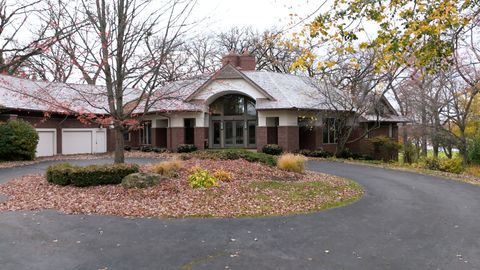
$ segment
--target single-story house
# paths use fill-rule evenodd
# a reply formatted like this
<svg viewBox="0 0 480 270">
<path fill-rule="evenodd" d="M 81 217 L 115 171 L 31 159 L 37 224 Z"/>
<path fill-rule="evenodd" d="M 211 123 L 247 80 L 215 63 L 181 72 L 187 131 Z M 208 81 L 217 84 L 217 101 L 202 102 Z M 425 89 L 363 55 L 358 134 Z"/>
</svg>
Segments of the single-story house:
<svg viewBox="0 0 480 270">
<path fill-rule="evenodd" d="M 222 58 L 222 68 L 215 73 L 199 76 L 193 79 L 175 82 L 157 90 L 175 93 L 175 98 L 165 98 L 150 106 L 140 128 L 125 134 L 125 144 L 136 148 L 145 145 L 175 150 L 179 144 L 195 144 L 199 149 L 212 148 L 247 148 L 260 150 L 265 144 L 277 144 L 287 151 L 296 151 L 302 149 L 322 149 L 333 152 L 336 147 L 334 117 L 328 108 L 318 100 L 320 85 L 308 77 L 273 72 L 257 71 L 255 58 L 245 54 L 241 55 L 230 53 Z M 78 121 L 74 115 L 57 111 L 39 101 L 33 102 L 28 98 L 20 98 L 17 92 L 12 94 L 11 87 L 21 85 L 24 89 L 49 88 L 47 95 L 65 95 L 65 104 L 85 111 L 90 104 L 82 104 L 81 100 L 70 97 L 69 84 L 37 82 L 0 75 L 0 120 L 19 118 L 29 121 L 36 127 L 40 135 L 38 155 L 43 156 L 59 154 L 98 153 L 114 150 L 113 132 L 106 126 L 85 123 Z M 382 135 L 398 140 L 398 123 L 404 121 L 384 98 L 385 108 L 381 115 L 362 115 L 356 126 L 352 136 L 358 135 L 374 122 L 381 126 L 374 130 L 364 138 L 348 145 L 353 152 L 371 155 L 372 147 L 366 138 L 374 136 Z M 85 93 L 94 91 L 100 86 L 80 86 L 86 89 Z M 89 112 L 101 114 L 105 113 L 97 107 Z M 31 96 L 40 95 L 31 90 Z"/>
</svg>

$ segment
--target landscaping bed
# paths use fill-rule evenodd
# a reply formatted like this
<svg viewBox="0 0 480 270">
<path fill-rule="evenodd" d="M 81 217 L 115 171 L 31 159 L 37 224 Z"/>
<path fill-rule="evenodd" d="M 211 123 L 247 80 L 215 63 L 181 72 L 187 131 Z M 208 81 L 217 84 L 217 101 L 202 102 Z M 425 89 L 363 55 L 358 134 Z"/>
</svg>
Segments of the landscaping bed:
<svg viewBox="0 0 480 270">
<path fill-rule="evenodd" d="M 156 185 L 140 189 L 134 188 L 126 188 L 121 185 L 110 185 L 82 187 L 56 185 L 48 182 L 43 174 L 28 175 L 0 185 L 0 193 L 8 196 L 8 200 L 0 204 L 0 211 L 56 209 L 62 212 L 76 214 L 102 214 L 133 217 L 228 217 L 280 215 L 311 212 L 347 204 L 359 199 L 363 191 L 358 184 L 345 179 L 321 173 L 309 172 L 299 173 L 282 170 L 276 167 L 256 162 L 249 162 L 242 159 L 232 160 L 200 158 L 193 155 L 190 159 L 183 161 L 181 167 L 175 175 L 162 180 Z M 212 172 L 220 170 L 231 174 L 232 178 L 227 181 L 219 181 L 217 185 L 209 188 L 193 188 L 188 179 L 195 167 Z M 146 165 L 139 169 L 144 172 L 151 170 L 152 166 Z"/>
</svg>

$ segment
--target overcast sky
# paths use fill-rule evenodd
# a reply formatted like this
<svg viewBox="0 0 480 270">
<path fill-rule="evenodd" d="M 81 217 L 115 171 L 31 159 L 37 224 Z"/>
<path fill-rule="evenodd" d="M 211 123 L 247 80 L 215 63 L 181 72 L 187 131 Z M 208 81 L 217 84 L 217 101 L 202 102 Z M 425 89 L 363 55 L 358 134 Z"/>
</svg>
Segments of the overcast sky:
<svg viewBox="0 0 480 270">
<path fill-rule="evenodd" d="M 199 0 L 195 17 L 209 17 L 209 26 L 213 30 L 219 30 L 228 29 L 234 26 L 242 27 L 243 26 L 251 26 L 256 29 L 261 30 L 275 26 L 279 28 L 287 27 L 291 22 L 289 14 L 298 14 L 297 20 L 310 15 L 322 4 L 323 0 L 231 0 Z"/>
</svg>

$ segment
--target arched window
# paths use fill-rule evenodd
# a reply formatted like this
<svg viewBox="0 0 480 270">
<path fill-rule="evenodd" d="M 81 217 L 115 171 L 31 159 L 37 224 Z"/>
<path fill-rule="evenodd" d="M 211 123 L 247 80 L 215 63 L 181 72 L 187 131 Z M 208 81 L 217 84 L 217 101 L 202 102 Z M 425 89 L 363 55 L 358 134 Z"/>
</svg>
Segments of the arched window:
<svg viewBox="0 0 480 270">
<path fill-rule="evenodd" d="M 220 97 L 210 105 L 210 132 L 209 139 L 211 147 L 215 148 L 226 147 L 236 147 L 255 148 L 256 138 L 256 130 L 257 114 L 254 100 L 246 96 L 241 95 L 229 94 Z"/>
<path fill-rule="evenodd" d="M 255 101 L 248 97 L 240 95 L 226 95 L 219 98 L 213 102 L 210 106 L 210 112 L 212 116 L 239 116 L 245 114 L 249 116 L 256 116 Z"/>
</svg>

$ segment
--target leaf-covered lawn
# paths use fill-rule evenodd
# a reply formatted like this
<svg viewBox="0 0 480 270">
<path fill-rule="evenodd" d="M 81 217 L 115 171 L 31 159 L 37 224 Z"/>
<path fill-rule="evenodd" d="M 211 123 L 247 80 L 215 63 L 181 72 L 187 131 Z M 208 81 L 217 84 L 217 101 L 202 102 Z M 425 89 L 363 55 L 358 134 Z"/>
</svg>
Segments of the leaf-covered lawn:
<svg viewBox="0 0 480 270">
<path fill-rule="evenodd" d="M 81 188 L 71 186 L 63 187 L 48 183 L 42 174 L 29 175 L 0 185 L 0 193 L 9 196 L 9 200 L 0 204 L 0 210 L 31 210 L 54 209 L 67 213 L 102 214 L 138 217 L 184 217 L 188 216 L 211 217 L 229 217 L 271 215 L 281 215 L 314 211 L 337 206 L 352 202 L 361 196 L 362 190 L 357 184 L 348 180 L 325 174 L 310 172 L 302 174 L 288 172 L 257 163 L 252 163 L 242 160 L 204 160 L 192 159 L 185 162 L 178 178 L 169 179 L 153 187 L 142 189 L 126 189 L 120 186 L 101 186 Z M 200 166 L 208 170 L 223 169 L 232 173 L 235 179 L 231 182 L 221 182 L 218 187 L 206 189 L 193 189 L 187 184 L 188 169 L 194 166 Z"/>
</svg>

